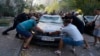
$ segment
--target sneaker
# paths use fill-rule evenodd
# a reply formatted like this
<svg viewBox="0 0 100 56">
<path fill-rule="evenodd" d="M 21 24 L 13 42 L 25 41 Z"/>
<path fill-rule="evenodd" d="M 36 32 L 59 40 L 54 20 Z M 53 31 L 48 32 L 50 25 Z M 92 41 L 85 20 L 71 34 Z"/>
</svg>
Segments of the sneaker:
<svg viewBox="0 0 100 56">
<path fill-rule="evenodd" d="M 10 35 L 6 32 L 2 32 L 2 35 Z"/>
<path fill-rule="evenodd" d="M 62 51 L 59 50 L 55 51 L 55 55 L 56 54 L 59 56 L 61 56 L 61 52 Z"/>
</svg>

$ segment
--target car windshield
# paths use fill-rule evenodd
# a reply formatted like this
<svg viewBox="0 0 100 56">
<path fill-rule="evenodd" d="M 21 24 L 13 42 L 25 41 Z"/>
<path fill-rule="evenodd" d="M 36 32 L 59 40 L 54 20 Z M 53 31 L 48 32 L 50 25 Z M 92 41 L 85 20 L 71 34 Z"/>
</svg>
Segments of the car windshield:
<svg viewBox="0 0 100 56">
<path fill-rule="evenodd" d="M 43 16 L 40 18 L 40 22 L 53 23 L 62 23 L 61 17 L 53 16 Z"/>
</svg>

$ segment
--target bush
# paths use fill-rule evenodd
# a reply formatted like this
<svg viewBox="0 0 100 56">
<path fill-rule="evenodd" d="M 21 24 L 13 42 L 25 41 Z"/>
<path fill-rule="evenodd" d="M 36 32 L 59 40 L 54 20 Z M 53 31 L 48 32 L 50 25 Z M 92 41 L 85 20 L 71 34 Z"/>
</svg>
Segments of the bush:
<svg viewBox="0 0 100 56">
<path fill-rule="evenodd" d="M 4 18 L 0 18 L 0 26 L 8 26 L 10 22 L 10 19 Z"/>
</svg>

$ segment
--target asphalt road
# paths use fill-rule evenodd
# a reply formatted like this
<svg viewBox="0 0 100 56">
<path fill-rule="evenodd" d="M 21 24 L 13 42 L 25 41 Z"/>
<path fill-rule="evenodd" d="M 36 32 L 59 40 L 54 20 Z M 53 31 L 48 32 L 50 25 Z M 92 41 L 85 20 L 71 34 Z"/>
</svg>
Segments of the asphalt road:
<svg viewBox="0 0 100 56">
<path fill-rule="evenodd" d="M 0 56 L 58 56 L 53 52 L 58 48 L 52 47 L 47 47 L 35 45 L 31 45 L 29 49 L 25 51 L 21 51 L 21 49 L 23 41 L 20 40 L 15 38 L 15 30 L 8 33 L 10 34 L 6 36 L 2 36 L 4 35 L 0 34 Z M 93 44 L 93 37 L 85 34 L 83 36 L 85 37 L 88 42 L 90 46 L 90 50 L 89 48 L 88 50 L 83 48 L 84 47 L 76 47 L 76 51 L 74 55 L 70 50 L 71 47 L 67 45 L 63 48 L 62 53 L 61 55 L 64 56 L 75 56 L 75 54 L 78 56 L 100 56 L 100 43 L 96 46 L 91 45 Z M 8 27 L 0 27 L 0 33 L 5 29 Z"/>
<path fill-rule="evenodd" d="M 3 36 L 1 33 L 1 32 L 7 28 L 9 27 L 0 27 L 0 52 L 0 56 L 18 56 L 18 55 L 20 52 L 23 41 L 20 40 L 15 38 L 14 35 L 15 37 L 15 31 L 13 31 L 9 32 L 9 35 Z"/>
<path fill-rule="evenodd" d="M 83 36 L 85 37 L 88 42 L 90 46 L 90 48 L 89 49 L 85 49 L 81 46 L 82 47 L 76 47 L 76 50 L 74 55 L 71 51 L 71 46 L 66 45 L 63 49 L 62 52 L 62 54 L 60 55 L 65 56 L 100 56 L 100 52 L 99 54 L 100 50 L 100 44 L 96 45 L 98 46 L 93 46 L 93 37 L 85 34 Z M 58 49 L 54 47 L 48 47 L 35 45 L 31 45 L 31 47 L 27 50 L 21 52 L 22 56 L 26 56 L 24 55 L 29 56 L 58 56 L 53 52 Z"/>
</svg>

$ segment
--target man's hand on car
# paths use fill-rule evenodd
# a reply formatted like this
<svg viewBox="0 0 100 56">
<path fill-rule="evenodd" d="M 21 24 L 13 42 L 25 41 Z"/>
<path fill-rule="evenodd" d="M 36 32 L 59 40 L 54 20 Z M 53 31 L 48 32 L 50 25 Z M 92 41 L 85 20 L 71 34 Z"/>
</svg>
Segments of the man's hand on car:
<svg viewBox="0 0 100 56">
<path fill-rule="evenodd" d="M 36 26 L 35 29 L 36 30 L 40 32 L 45 33 L 42 29 Z"/>
<path fill-rule="evenodd" d="M 56 31 L 54 32 L 49 32 L 49 34 L 60 34 L 60 31 Z"/>
</svg>

